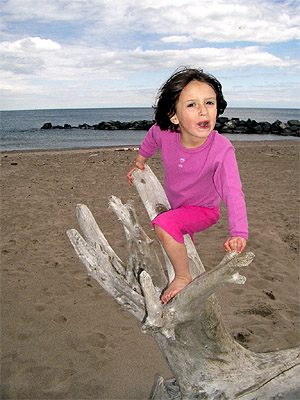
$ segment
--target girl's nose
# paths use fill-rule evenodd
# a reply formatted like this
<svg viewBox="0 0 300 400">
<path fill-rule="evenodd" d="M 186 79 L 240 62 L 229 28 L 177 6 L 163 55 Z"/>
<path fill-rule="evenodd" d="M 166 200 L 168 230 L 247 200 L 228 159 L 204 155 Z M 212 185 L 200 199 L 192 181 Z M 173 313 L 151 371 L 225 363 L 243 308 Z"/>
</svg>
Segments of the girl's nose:
<svg viewBox="0 0 300 400">
<path fill-rule="evenodd" d="M 199 105 L 199 114 L 201 115 L 205 115 L 207 114 L 207 110 L 205 106 L 206 105 Z"/>
</svg>

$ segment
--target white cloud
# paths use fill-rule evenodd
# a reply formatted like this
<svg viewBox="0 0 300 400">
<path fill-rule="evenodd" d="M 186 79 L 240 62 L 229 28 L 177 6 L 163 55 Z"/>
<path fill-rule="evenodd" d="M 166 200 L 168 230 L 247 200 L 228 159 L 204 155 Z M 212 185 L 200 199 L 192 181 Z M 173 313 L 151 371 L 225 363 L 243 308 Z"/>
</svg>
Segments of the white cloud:
<svg viewBox="0 0 300 400">
<path fill-rule="evenodd" d="M 7 42 L 0 43 L 0 53 L 2 61 L 2 68 L 15 74 L 37 75 L 41 78 L 51 80 L 76 80 L 81 79 L 85 81 L 101 79 L 121 79 L 137 71 L 156 71 L 176 68 L 180 65 L 198 66 L 210 71 L 229 71 L 254 66 L 266 68 L 293 68 L 299 64 L 295 59 L 283 59 L 268 52 L 259 46 L 250 46 L 242 48 L 219 48 L 211 47 L 193 48 L 178 50 L 144 50 L 139 47 L 133 50 L 112 51 L 102 48 L 91 48 L 83 46 L 63 46 L 48 39 L 42 39 L 38 37 L 26 38 L 11 43 Z"/>
<path fill-rule="evenodd" d="M 37 8 L 35 0 L 8 0 L 3 9 L 8 15 L 8 19 L 12 21 L 37 19 L 41 21 L 78 21 L 82 24 L 86 20 L 85 33 L 103 34 L 106 38 L 112 33 L 128 31 L 137 33 L 141 31 L 148 34 L 153 33 L 173 38 L 177 35 L 182 43 L 181 35 L 191 39 L 209 42 L 219 42 L 248 41 L 262 43 L 282 42 L 294 39 L 299 39 L 299 7 L 295 6 L 295 2 L 287 0 L 278 2 L 253 0 L 249 2 L 245 0 L 212 0 L 204 4 L 198 0 L 166 1 L 130 0 L 116 0 L 112 2 L 93 0 L 88 1 L 82 0 L 40 0 Z"/>
<path fill-rule="evenodd" d="M 203 6 L 199 1 L 187 1 L 185 5 L 170 8 L 165 6 L 161 7 L 158 18 L 156 10 L 149 8 L 143 11 L 143 23 L 146 29 L 152 28 L 154 31 L 163 35 L 168 34 L 172 37 L 174 35 L 185 35 L 193 39 L 209 42 L 219 42 L 221 43 L 239 41 L 248 41 L 262 43 L 267 43 L 282 42 L 300 37 L 299 30 L 299 16 L 289 4 L 276 3 L 269 1 L 256 2 L 240 1 L 213 0 Z M 140 9 L 136 9 L 136 16 L 140 13 Z"/>
<path fill-rule="evenodd" d="M 71 96 L 73 104 L 97 101 L 97 96 L 103 96 L 104 101 L 119 99 L 120 104 L 134 105 L 143 97 L 142 92 L 148 98 L 152 89 L 158 86 L 159 77 L 164 79 L 180 65 L 201 67 L 206 71 L 233 77 L 237 72 L 250 70 L 259 77 L 262 71 L 278 72 L 283 77 L 296 71 L 299 65 L 296 55 L 294 39 L 299 38 L 299 7 L 294 0 L 213 0 L 204 3 L 197 0 L 118 0 L 112 2 L 101 0 L 39 0 L 38 7 L 36 0 L 8 0 L 3 3 L 2 23 L 4 40 L 0 45 L 0 56 L 4 78 L 3 89 L 18 101 L 23 95 L 29 101 L 31 92 L 38 106 L 43 93 L 48 92 L 48 102 L 58 93 L 61 103 Z"/>
<path fill-rule="evenodd" d="M 161 40 L 166 43 L 186 43 L 192 41 L 192 38 L 187 36 L 182 35 L 182 36 L 177 35 L 173 35 L 173 36 L 162 37 Z"/>
<path fill-rule="evenodd" d="M 85 2 L 73 0 L 68 1 L 54 0 L 38 0 L 38 4 L 36 0 L 7 0 L 3 6 L 2 12 L 9 15 L 9 20 L 14 21 L 23 21 L 37 18 L 43 21 L 50 20 L 71 20 L 78 19 L 80 14 L 85 14 L 83 8 Z M 89 5 L 94 2 L 91 1 L 87 3 L 87 10 Z M 98 2 L 99 6 L 100 2 Z"/>
<path fill-rule="evenodd" d="M 1 60 L 0 65 L 2 70 L 6 71 L 10 71 L 15 74 L 22 74 L 29 75 L 36 74 L 44 69 L 46 65 L 45 61 L 49 52 L 60 50 L 61 46 L 57 43 L 49 39 L 42 39 L 38 37 L 28 37 L 12 42 L 8 42 L 8 41 L 0 43 L 0 52 Z"/>
<path fill-rule="evenodd" d="M 39 37 L 27 37 L 22 39 L 11 43 L 7 42 L 3 42 L 1 45 L 1 49 L 8 52 L 21 51 L 27 52 L 28 51 L 46 51 L 57 50 L 61 48 L 59 44 L 55 42 L 50 39 L 42 39 Z"/>
<path fill-rule="evenodd" d="M 181 65 L 199 66 L 207 70 L 215 71 L 220 70 L 227 71 L 244 68 L 251 66 L 259 66 L 265 68 L 293 68 L 298 66 L 298 61 L 294 59 L 283 59 L 272 54 L 266 51 L 260 46 L 250 46 L 242 48 L 216 48 L 212 47 L 192 48 L 181 50 L 144 50 L 139 47 L 132 51 L 109 52 L 96 55 L 90 55 L 85 58 L 85 67 L 99 69 L 109 65 L 111 70 L 127 71 L 128 74 L 131 71 L 149 71 L 167 69 L 174 69 Z"/>
<path fill-rule="evenodd" d="M 181 50 L 148 50 L 144 51 L 138 48 L 132 52 L 127 52 L 125 63 L 131 60 L 133 65 L 136 59 L 140 60 L 143 64 L 147 64 L 152 68 L 162 68 L 166 65 L 171 68 L 178 66 L 178 64 L 185 64 L 198 66 L 202 66 L 210 70 L 232 70 L 238 68 L 242 68 L 250 66 L 273 67 L 279 68 L 292 66 L 298 64 L 296 60 L 284 60 L 265 51 L 260 46 L 249 46 L 247 47 L 234 49 L 230 48 L 215 48 L 211 47 L 199 48 L 193 48 Z M 140 68 L 137 64 L 135 68 Z"/>
</svg>

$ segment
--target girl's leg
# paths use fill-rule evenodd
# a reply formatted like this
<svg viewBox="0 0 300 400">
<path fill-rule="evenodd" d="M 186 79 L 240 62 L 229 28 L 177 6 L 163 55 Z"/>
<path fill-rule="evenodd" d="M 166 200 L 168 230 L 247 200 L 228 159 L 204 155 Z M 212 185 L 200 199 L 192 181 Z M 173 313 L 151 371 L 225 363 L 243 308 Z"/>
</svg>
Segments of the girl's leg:
<svg viewBox="0 0 300 400">
<path fill-rule="evenodd" d="M 183 234 L 189 234 L 193 240 L 193 233 L 201 231 L 206 229 L 217 222 L 219 218 L 219 207 L 213 209 L 209 209 L 201 207 L 185 206 L 179 208 L 170 210 L 160 214 L 151 222 L 174 268 L 175 274 L 175 278 L 170 284 L 162 296 L 162 302 L 165 304 L 181 290 L 193 280 L 190 274 L 187 253 L 184 241 Z"/>
<path fill-rule="evenodd" d="M 174 268 L 175 273 L 175 277 L 169 286 L 164 292 L 161 299 L 163 304 L 165 304 L 181 290 L 191 282 L 192 280 L 189 269 L 187 253 L 186 248 L 184 243 L 180 243 L 177 241 L 170 235 L 159 226 L 155 224 L 154 228 L 156 233 L 168 256 Z"/>
</svg>

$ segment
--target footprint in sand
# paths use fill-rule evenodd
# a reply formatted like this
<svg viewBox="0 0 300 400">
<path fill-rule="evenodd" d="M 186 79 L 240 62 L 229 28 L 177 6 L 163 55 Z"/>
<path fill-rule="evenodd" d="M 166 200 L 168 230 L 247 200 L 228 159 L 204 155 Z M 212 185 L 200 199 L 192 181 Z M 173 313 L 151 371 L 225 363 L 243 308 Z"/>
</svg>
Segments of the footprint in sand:
<svg viewBox="0 0 300 400">
<path fill-rule="evenodd" d="M 68 320 L 67 319 L 64 315 L 60 314 L 56 314 L 53 319 L 54 322 L 59 323 L 64 323 Z"/>
<path fill-rule="evenodd" d="M 105 335 L 100 332 L 95 332 L 87 337 L 85 342 L 93 347 L 105 348 L 107 345 L 107 339 Z"/>
<path fill-rule="evenodd" d="M 275 296 L 271 290 L 269 291 L 267 291 L 263 290 L 263 291 L 271 300 L 275 300 L 276 299 Z"/>
<path fill-rule="evenodd" d="M 70 338 L 69 342 L 69 346 L 73 349 L 81 353 L 83 352 L 84 353 L 88 352 L 94 354 L 95 354 L 95 348 L 101 349 L 99 353 L 106 353 L 107 350 L 105 348 L 107 347 L 108 343 L 107 337 L 102 333 L 100 332 L 95 332 L 89 335 L 85 335 L 84 337 Z"/>
<path fill-rule="evenodd" d="M 43 311 L 46 309 L 46 306 L 42 304 L 37 304 L 35 307 L 36 311 L 42 312 Z"/>
</svg>

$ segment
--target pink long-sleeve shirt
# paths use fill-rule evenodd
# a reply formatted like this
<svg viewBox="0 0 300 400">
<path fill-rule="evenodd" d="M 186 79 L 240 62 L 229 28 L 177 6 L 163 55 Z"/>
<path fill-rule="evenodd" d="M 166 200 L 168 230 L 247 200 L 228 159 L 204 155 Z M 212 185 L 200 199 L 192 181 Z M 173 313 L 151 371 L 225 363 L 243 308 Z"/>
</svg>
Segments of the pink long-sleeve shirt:
<svg viewBox="0 0 300 400">
<path fill-rule="evenodd" d="M 160 148 L 165 172 L 165 191 L 172 209 L 186 205 L 213 208 L 218 207 L 222 198 L 227 210 L 230 235 L 248 239 L 248 226 L 245 201 L 236 160 L 234 148 L 230 141 L 215 130 L 212 131 L 203 145 L 197 148 L 186 148 L 181 145 L 179 132 L 174 132 L 167 130 L 162 130 L 155 124 L 150 129 L 141 145 L 139 154 L 146 158 L 153 156 Z"/>
</svg>

